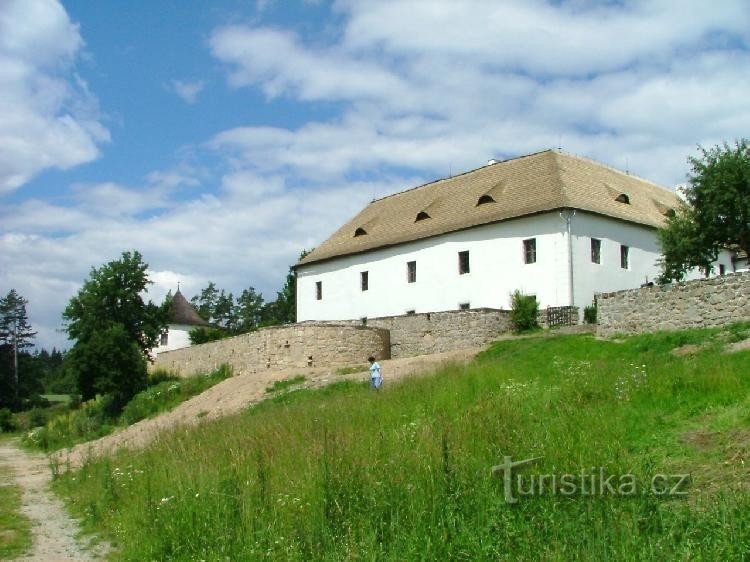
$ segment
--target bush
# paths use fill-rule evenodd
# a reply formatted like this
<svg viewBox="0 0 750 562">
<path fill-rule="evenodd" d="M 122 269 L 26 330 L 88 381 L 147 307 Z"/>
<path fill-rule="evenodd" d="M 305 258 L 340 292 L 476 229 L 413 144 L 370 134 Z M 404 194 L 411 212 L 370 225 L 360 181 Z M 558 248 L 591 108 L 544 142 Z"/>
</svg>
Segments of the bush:
<svg viewBox="0 0 750 562">
<path fill-rule="evenodd" d="M 196 345 L 226 338 L 232 335 L 230 332 L 222 329 L 210 327 L 199 327 L 190 330 L 189 335 L 191 345 Z"/>
<path fill-rule="evenodd" d="M 589 324 L 597 324 L 597 304 L 593 304 L 584 308 L 584 323 Z"/>
<path fill-rule="evenodd" d="M 0 432 L 9 432 L 17 430 L 17 425 L 12 413 L 8 408 L 0 408 Z"/>
<path fill-rule="evenodd" d="M 146 361 L 137 343 L 132 341 L 122 324 L 114 324 L 105 330 L 95 333 L 86 340 L 79 340 L 68 355 L 68 366 L 75 374 L 83 400 L 89 400 L 99 395 L 107 395 L 111 397 L 107 405 L 110 410 L 106 413 L 111 417 L 116 417 L 129 400 L 146 387 L 147 375 Z"/>
<path fill-rule="evenodd" d="M 535 296 L 525 295 L 520 291 L 516 289 L 511 295 L 511 308 L 510 319 L 515 332 L 520 332 L 527 331 L 538 328 L 537 318 L 538 314 L 539 306 Z"/>
</svg>

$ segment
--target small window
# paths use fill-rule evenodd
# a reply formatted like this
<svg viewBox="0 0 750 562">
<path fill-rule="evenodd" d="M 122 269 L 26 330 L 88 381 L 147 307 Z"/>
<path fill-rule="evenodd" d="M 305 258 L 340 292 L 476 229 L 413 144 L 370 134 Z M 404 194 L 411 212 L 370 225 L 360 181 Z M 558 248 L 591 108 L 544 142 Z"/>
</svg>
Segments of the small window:
<svg viewBox="0 0 750 562">
<path fill-rule="evenodd" d="M 368 234 L 367 233 L 364 228 L 360 227 L 359 227 L 355 230 L 354 237 L 358 237 L 364 235 Z"/>
<path fill-rule="evenodd" d="M 479 197 L 476 207 L 484 204 L 493 203 L 495 202 L 494 198 L 490 195 L 486 194 Z"/>
<path fill-rule="evenodd" d="M 664 212 L 664 216 L 671 219 L 672 217 L 673 219 L 676 215 L 676 213 L 675 209 L 671 208 L 669 208 Z"/>
<path fill-rule="evenodd" d="M 601 239 L 591 238 L 591 262 L 596 264 L 600 264 L 601 254 Z"/>
<path fill-rule="evenodd" d="M 413 315 L 415 314 L 415 310 L 413 309 L 406 311 L 406 315 Z"/>
<path fill-rule="evenodd" d="M 322 300 L 322 282 L 318 280 L 315 284 L 316 292 L 316 300 Z"/>
<path fill-rule="evenodd" d="M 726 266 L 723 264 L 719 264 L 719 275 L 725 275 L 726 273 Z"/>
<path fill-rule="evenodd" d="M 164 346 L 168 345 L 168 332 L 165 332 L 161 334 L 160 341 L 160 346 Z"/>
<path fill-rule="evenodd" d="M 364 271 L 360 273 L 361 289 L 363 291 L 368 291 L 369 287 L 369 272 L 367 271 Z"/>
<path fill-rule="evenodd" d="M 407 283 L 416 283 L 416 261 L 411 261 L 407 263 Z"/>
<path fill-rule="evenodd" d="M 464 302 L 466 303 L 460 303 L 459 306 L 459 310 L 469 310 L 470 308 L 470 303 L 468 302 Z"/>
<path fill-rule="evenodd" d="M 416 222 L 431 218 L 429 214 L 428 213 L 424 211 L 420 211 L 417 215 L 415 221 Z"/>
<path fill-rule="evenodd" d="M 629 269 L 629 247 L 625 245 L 621 245 L 620 250 L 621 268 L 625 269 Z"/>
<path fill-rule="evenodd" d="M 624 193 L 622 193 L 616 197 L 615 201 L 626 204 L 630 204 L 629 196 Z"/>
<path fill-rule="evenodd" d="M 524 262 L 527 264 L 536 263 L 536 238 L 528 239 L 523 241 L 524 257 Z"/>
<path fill-rule="evenodd" d="M 464 274 L 469 274 L 470 270 L 469 251 L 462 251 L 458 252 L 458 256 L 459 274 L 463 275 Z"/>
</svg>

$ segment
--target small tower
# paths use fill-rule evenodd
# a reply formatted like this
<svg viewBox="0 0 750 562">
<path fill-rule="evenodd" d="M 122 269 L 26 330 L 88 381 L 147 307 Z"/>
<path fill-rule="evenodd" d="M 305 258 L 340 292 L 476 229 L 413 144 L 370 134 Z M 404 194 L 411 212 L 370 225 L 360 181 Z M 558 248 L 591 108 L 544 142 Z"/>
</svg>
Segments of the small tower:
<svg viewBox="0 0 750 562">
<path fill-rule="evenodd" d="M 168 317 L 168 326 L 167 331 L 162 334 L 159 346 L 153 351 L 156 354 L 163 352 L 182 348 L 190 346 L 189 331 L 199 326 L 209 326 L 209 323 L 199 316 L 199 315 L 188 301 L 183 295 L 178 287 L 177 292 L 173 295 Z"/>
</svg>

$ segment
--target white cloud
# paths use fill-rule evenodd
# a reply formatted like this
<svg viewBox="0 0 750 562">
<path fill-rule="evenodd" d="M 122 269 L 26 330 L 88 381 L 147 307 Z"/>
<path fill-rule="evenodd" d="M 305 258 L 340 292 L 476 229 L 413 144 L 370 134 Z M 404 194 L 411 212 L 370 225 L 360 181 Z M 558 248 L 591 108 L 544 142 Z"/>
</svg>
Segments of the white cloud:
<svg viewBox="0 0 750 562">
<path fill-rule="evenodd" d="M 72 71 L 72 64 L 83 43 L 77 26 L 70 21 L 63 7 L 55 0 L 10 0 L 0 4 L 0 134 L 0 194 L 14 190 L 45 169 L 52 168 L 66 169 L 96 159 L 99 154 L 98 145 L 109 140 L 109 133 L 101 122 L 96 98 L 89 92 L 85 83 Z"/>
<path fill-rule="evenodd" d="M 485 164 L 489 157 L 509 157 L 558 145 L 669 186 L 683 182 L 696 144 L 708 145 L 748 134 L 750 114 L 744 95 L 750 86 L 750 5 L 743 1 L 682 3 L 664 0 L 602 3 L 583 1 L 352 2 L 336 2 L 337 18 L 322 31 L 239 25 L 219 27 L 209 37 L 210 52 L 225 68 L 234 96 L 253 89 L 271 100 L 268 108 L 290 108 L 295 126 L 281 119 L 237 123 L 187 151 L 194 165 L 149 172 L 139 186 L 113 180 L 74 186 L 59 201 L 28 201 L 0 208 L 0 289 L 21 288 L 33 304 L 31 320 L 47 334 L 54 334 L 61 308 L 94 267 L 117 257 L 122 250 L 136 248 L 144 254 L 156 283 L 150 294 L 158 300 L 179 281 L 189 298 L 210 280 L 235 293 L 253 284 L 271 299 L 301 249 L 315 246 L 372 198 Z M 48 148 L 33 153 L 45 161 L 36 164 L 21 146 L 5 164 L 0 150 L 0 177 L 9 185 L 65 161 L 54 149 L 62 150 L 71 161 L 96 153 L 97 137 L 86 131 L 98 122 L 94 99 L 74 77 L 60 78 L 82 47 L 78 31 L 61 12 L 52 41 L 14 40 L 12 49 L 0 41 L 0 78 L 13 95 L 0 91 L 0 131 L 36 131 L 27 137 L 1 135 L 15 143 Z M 195 88 L 179 93 L 176 81 L 170 84 L 189 104 L 201 94 L 202 83 L 179 82 Z M 320 109 L 315 119 L 305 119 L 306 108 Z M 67 111 L 74 99 L 81 103 L 76 112 Z M 48 141 L 39 131 L 66 142 Z"/>
<path fill-rule="evenodd" d="M 194 104 L 197 100 L 199 94 L 203 91 L 205 84 L 203 81 L 188 81 L 172 80 L 171 86 L 175 93 L 188 104 Z"/>
</svg>

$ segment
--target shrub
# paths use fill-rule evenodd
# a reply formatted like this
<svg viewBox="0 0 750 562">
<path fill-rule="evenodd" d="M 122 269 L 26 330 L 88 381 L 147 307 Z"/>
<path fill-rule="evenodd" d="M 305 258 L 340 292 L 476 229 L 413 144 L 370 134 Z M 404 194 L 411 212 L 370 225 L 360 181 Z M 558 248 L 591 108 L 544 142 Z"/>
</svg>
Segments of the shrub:
<svg viewBox="0 0 750 562">
<path fill-rule="evenodd" d="M 211 327 L 197 327 L 189 331 L 189 338 L 192 345 L 196 345 L 226 338 L 232 335 L 230 332 L 222 329 Z"/>
<path fill-rule="evenodd" d="M 597 324 L 597 304 L 592 304 L 592 305 L 584 307 L 584 323 L 589 324 Z"/>
<path fill-rule="evenodd" d="M 7 408 L 0 408 L 0 432 L 9 432 L 17 430 L 17 425 L 14 418 L 12 412 Z"/>
<path fill-rule="evenodd" d="M 538 327 L 537 319 L 539 306 L 535 296 L 527 295 L 516 289 L 511 295 L 511 308 L 510 319 L 515 331 L 520 332 L 531 330 Z"/>
</svg>

